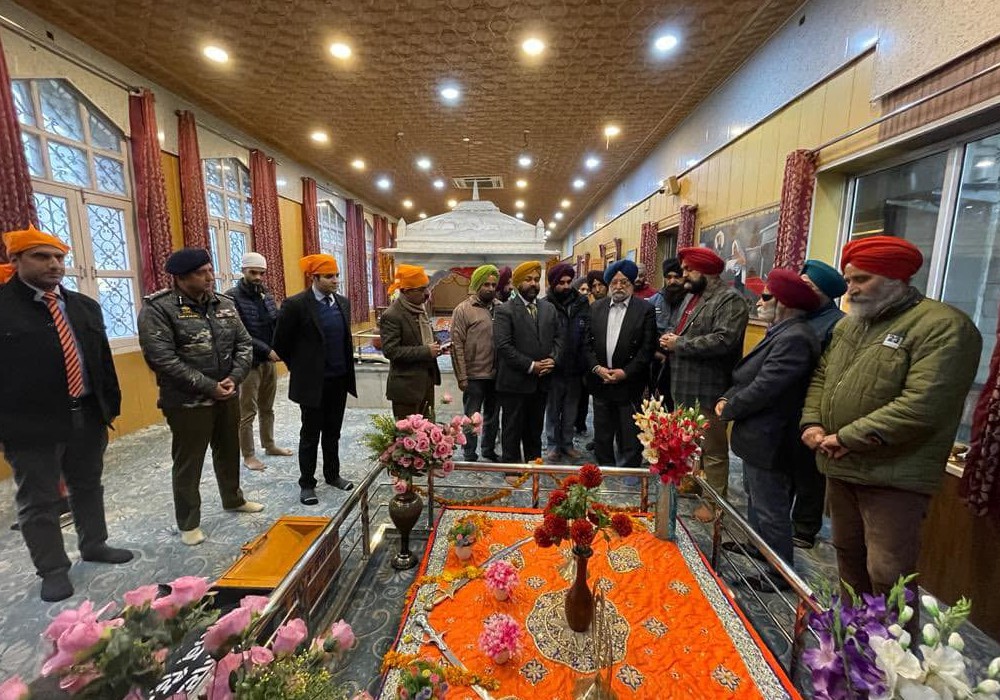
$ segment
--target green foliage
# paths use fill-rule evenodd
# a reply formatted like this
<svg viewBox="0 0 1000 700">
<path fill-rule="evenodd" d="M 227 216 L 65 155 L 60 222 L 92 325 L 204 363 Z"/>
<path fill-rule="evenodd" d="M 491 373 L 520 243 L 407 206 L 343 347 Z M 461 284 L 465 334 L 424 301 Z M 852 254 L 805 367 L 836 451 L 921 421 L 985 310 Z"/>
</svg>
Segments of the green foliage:
<svg viewBox="0 0 1000 700">
<path fill-rule="evenodd" d="M 294 656 L 280 658 L 267 665 L 255 667 L 249 674 L 234 683 L 235 700 L 274 700 L 278 698 L 285 700 L 344 700 L 348 695 L 333 682 L 330 671 L 324 667 L 316 656 L 309 654 L 299 654 Z"/>
<path fill-rule="evenodd" d="M 367 448 L 370 459 L 374 462 L 378 462 L 381 456 L 393 443 L 396 437 L 396 419 L 390 414 L 375 414 L 371 418 L 374 431 L 366 433 L 362 436 L 362 444 Z"/>
</svg>

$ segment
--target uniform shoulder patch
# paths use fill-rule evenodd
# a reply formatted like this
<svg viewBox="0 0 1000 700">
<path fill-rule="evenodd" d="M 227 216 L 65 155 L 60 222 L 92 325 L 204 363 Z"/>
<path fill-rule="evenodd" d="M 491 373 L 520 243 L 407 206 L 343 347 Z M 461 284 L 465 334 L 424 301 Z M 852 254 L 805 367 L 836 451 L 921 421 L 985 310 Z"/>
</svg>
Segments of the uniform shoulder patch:
<svg viewBox="0 0 1000 700">
<path fill-rule="evenodd" d="M 165 288 L 143 297 L 143 300 L 147 302 L 155 300 L 163 297 L 173 291 L 169 288 Z"/>
</svg>

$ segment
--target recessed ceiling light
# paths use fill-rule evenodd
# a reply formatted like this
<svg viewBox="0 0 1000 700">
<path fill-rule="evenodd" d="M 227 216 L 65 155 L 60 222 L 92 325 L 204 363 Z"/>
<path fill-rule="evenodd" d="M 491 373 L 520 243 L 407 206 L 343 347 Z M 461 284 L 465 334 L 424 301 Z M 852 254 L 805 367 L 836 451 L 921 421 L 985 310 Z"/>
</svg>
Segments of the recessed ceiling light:
<svg viewBox="0 0 1000 700">
<path fill-rule="evenodd" d="M 611 124 L 606 126 L 604 130 L 604 135 L 609 138 L 612 138 L 620 135 L 621 131 L 619 127 L 615 125 Z"/>
<path fill-rule="evenodd" d="M 342 60 L 350 58 L 352 54 L 352 50 L 349 45 L 341 42 L 336 42 L 331 44 L 329 50 L 334 57 Z"/>
<path fill-rule="evenodd" d="M 458 203 L 456 199 L 450 199 L 447 201 L 447 205 L 451 208 L 457 207 L 457 203 Z"/>
<path fill-rule="evenodd" d="M 317 143 L 322 143 L 324 144 L 329 142 L 329 136 L 326 132 L 320 131 L 314 131 L 310 136 L 313 141 Z"/>
<path fill-rule="evenodd" d="M 527 168 L 531 166 L 533 161 L 530 155 L 522 154 L 518 159 L 518 164 L 523 168 Z"/>
<path fill-rule="evenodd" d="M 448 85 L 441 88 L 439 94 L 445 100 L 449 102 L 455 102 L 461 97 L 461 90 L 456 86 L 452 85 Z"/>
<path fill-rule="evenodd" d="M 555 212 L 554 217 L 557 220 L 562 220 L 564 216 L 563 212 L 559 211 Z"/>
<path fill-rule="evenodd" d="M 662 52 L 666 52 L 676 47 L 679 42 L 678 38 L 672 34 L 663 34 L 654 40 L 654 46 L 657 51 Z"/>
<path fill-rule="evenodd" d="M 585 159 L 585 166 L 589 169 L 593 169 L 599 166 L 601 162 L 599 158 L 592 156 Z"/>
<path fill-rule="evenodd" d="M 553 222 L 549 222 L 548 227 L 550 229 L 555 229 L 556 225 L 557 225 L 556 222 L 552 221 Z"/>
<path fill-rule="evenodd" d="M 975 163 L 975 168 L 988 168 L 994 166 L 996 162 L 993 158 L 983 158 Z"/>
<path fill-rule="evenodd" d="M 519 199 L 515 201 L 515 207 L 518 209 L 523 209 L 525 205 L 524 201 Z"/>
<path fill-rule="evenodd" d="M 229 55 L 223 48 L 211 45 L 205 47 L 203 50 L 203 55 L 210 60 L 217 63 L 225 63 L 229 61 Z"/>
<path fill-rule="evenodd" d="M 354 169 L 358 170 L 364 170 L 366 166 L 364 159 L 356 158 L 358 159 L 353 160 L 351 164 Z"/>
<path fill-rule="evenodd" d="M 515 217 L 519 219 L 523 219 L 525 217 L 524 216 L 523 212 L 519 211 L 515 213 Z"/>
<path fill-rule="evenodd" d="M 515 182 L 517 188 L 523 189 L 527 187 L 527 181 L 523 179 L 520 179 Z"/>
<path fill-rule="evenodd" d="M 545 48 L 545 43 L 540 39 L 536 37 L 532 37 L 525 40 L 522 44 L 522 48 L 525 53 L 531 56 L 536 56 L 541 54 Z"/>
<path fill-rule="evenodd" d="M 418 218 L 423 219 L 425 219 L 427 216 L 428 215 L 424 212 L 422 211 L 418 213 Z"/>
<path fill-rule="evenodd" d="M 413 208 L 413 204 L 412 200 L 408 199 L 404 199 L 402 203 L 402 206 L 407 209 Z"/>
<path fill-rule="evenodd" d="M 571 205 L 571 201 L 567 199 L 563 199 L 561 202 L 561 207 L 564 209 L 568 209 Z"/>
<path fill-rule="evenodd" d="M 437 189 L 444 189 L 445 185 L 445 181 L 441 179 L 437 179 L 433 182 L 433 186 Z"/>
<path fill-rule="evenodd" d="M 423 170 L 429 170 L 432 164 L 429 158 L 425 157 L 420 157 L 416 162 L 417 167 Z"/>
<path fill-rule="evenodd" d="M 390 189 L 392 184 L 390 179 L 386 177 L 380 177 L 376 182 L 377 187 L 383 190 L 387 190 Z"/>
<path fill-rule="evenodd" d="M 276 181 L 276 185 L 279 187 L 283 187 L 287 184 L 286 180 L 282 178 L 278 178 Z"/>
<path fill-rule="evenodd" d="M 573 181 L 572 186 L 576 189 L 581 189 L 586 186 L 586 182 L 582 179 L 578 178 Z"/>
</svg>

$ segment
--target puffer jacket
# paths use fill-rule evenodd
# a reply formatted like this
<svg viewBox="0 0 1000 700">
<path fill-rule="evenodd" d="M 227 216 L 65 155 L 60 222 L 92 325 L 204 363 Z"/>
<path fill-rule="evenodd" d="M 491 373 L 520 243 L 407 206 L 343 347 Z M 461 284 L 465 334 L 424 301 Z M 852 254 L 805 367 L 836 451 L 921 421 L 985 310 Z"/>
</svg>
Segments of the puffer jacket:
<svg viewBox="0 0 1000 700">
<path fill-rule="evenodd" d="M 554 372 L 558 375 L 581 376 L 587 372 L 585 353 L 585 345 L 588 337 L 590 318 L 590 305 L 586 297 L 575 290 L 571 290 L 570 298 L 563 305 L 550 290 L 545 298 L 555 307 L 563 340 L 563 354 Z"/>
<path fill-rule="evenodd" d="M 499 302 L 495 300 L 487 306 L 476 295 L 472 295 L 457 306 L 453 312 L 450 332 L 452 343 L 452 359 L 456 380 L 460 383 L 470 380 L 495 378 L 496 373 L 496 350 L 493 333 L 493 314 Z"/>
<path fill-rule="evenodd" d="M 251 337 L 253 348 L 253 366 L 257 366 L 269 360 L 277 319 L 278 311 L 273 294 L 262 285 L 252 285 L 242 279 L 236 285 L 224 293 L 233 299 L 241 319 Z"/>
<path fill-rule="evenodd" d="M 146 362 L 155 373 L 160 391 L 158 406 L 162 408 L 209 405 L 213 403 L 211 395 L 218 382 L 230 377 L 238 386 L 245 378 L 251 368 L 252 354 L 251 339 L 238 314 L 233 300 L 225 295 L 211 293 L 206 306 L 202 307 L 175 289 L 166 289 L 145 297 L 138 321 L 140 345 Z"/>
<path fill-rule="evenodd" d="M 817 452 L 818 469 L 829 477 L 860 484 L 892 487 L 922 493 L 935 493 L 942 479 L 969 390 L 977 370 L 983 340 L 979 332 L 967 315 L 941 302 L 926 299 L 914 289 L 907 296 L 868 322 L 848 316 L 836 325 L 833 337 L 812 378 L 803 411 L 800 428 L 821 425 L 828 435 L 836 433 L 841 444 L 851 452 L 836 460 Z"/>
</svg>

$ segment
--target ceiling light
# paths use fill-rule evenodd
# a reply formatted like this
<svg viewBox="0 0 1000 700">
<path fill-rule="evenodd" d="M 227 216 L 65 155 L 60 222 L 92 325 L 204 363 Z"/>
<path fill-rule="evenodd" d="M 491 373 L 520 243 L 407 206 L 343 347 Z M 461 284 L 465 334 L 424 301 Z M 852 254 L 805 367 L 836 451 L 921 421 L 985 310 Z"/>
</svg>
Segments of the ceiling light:
<svg viewBox="0 0 1000 700">
<path fill-rule="evenodd" d="M 515 201 L 515 207 L 518 209 L 523 209 L 525 205 L 524 201 L 519 199 Z"/>
<path fill-rule="evenodd" d="M 531 166 L 533 161 L 530 155 L 522 154 L 518 159 L 518 164 L 523 168 L 527 168 Z"/>
<path fill-rule="evenodd" d="M 541 54 L 545 50 L 545 45 L 543 41 L 535 37 L 532 37 L 525 40 L 522 44 L 522 48 L 525 53 L 531 56 L 536 56 Z"/>
<path fill-rule="evenodd" d="M 604 131 L 604 135 L 608 138 L 612 138 L 620 135 L 621 131 L 619 127 L 613 124 L 605 127 Z"/>
<path fill-rule="evenodd" d="M 420 157 L 416 162 L 417 167 L 423 170 L 429 170 L 431 167 L 431 163 L 430 159 L 425 157 Z"/>
<path fill-rule="evenodd" d="M 317 143 L 322 143 L 324 144 L 329 142 L 329 137 L 327 133 L 322 131 L 315 131 L 310 136 L 313 141 Z"/>
<path fill-rule="evenodd" d="M 433 186 L 437 189 L 444 189 L 445 185 L 445 181 L 441 179 L 437 179 L 433 182 Z"/>
<path fill-rule="evenodd" d="M 376 182 L 377 187 L 383 190 L 387 190 L 390 189 L 392 184 L 390 179 L 386 177 L 380 177 Z"/>
<path fill-rule="evenodd" d="M 418 218 L 423 219 L 425 219 L 427 216 L 428 215 L 424 212 L 422 211 L 418 213 Z"/>
<path fill-rule="evenodd" d="M 276 185 L 279 187 L 284 187 L 287 183 L 286 179 L 280 178 L 276 180 Z"/>
<path fill-rule="evenodd" d="M 573 181 L 572 186 L 576 189 L 581 189 L 586 186 L 586 182 L 582 179 L 578 178 Z"/>
<path fill-rule="evenodd" d="M 564 209 L 568 209 L 571 205 L 571 201 L 567 199 L 563 199 L 561 202 L 561 207 Z"/>
<path fill-rule="evenodd" d="M 228 53 L 223 49 L 219 47 L 210 45 L 205 47 L 203 50 L 203 55 L 210 60 L 217 63 L 226 63 L 229 59 Z"/>
<path fill-rule="evenodd" d="M 407 209 L 413 208 L 413 204 L 412 200 L 408 199 L 404 199 L 402 203 L 402 206 Z"/>
<path fill-rule="evenodd" d="M 550 233 L 551 232 L 547 231 L 545 232 L 544 233 L 544 238 L 547 239 L 550 237 Z"/>
<path fill-rule="evenodd" d="M 523 212 L 519 211 L 515 213 L 515 217 L 519 219 L 523 219 L 525 217 L 524 216 Z"/>
<path fill-rule="evenodd" d="M 353 160 L 351 164 L 354 169 L 358 170 L 364 170 L 366 166 L 364 159 L 356 158 L 358 159 Z"/>
<path fill-rule="evenodd" d="M 555 212 L 554 217 L 557 220 L 561 220 L 565 217 L 564 216 L 563 212 L 559 211 Z"/>
<path fill-rule="evenodd" d="M 550 229 L 555 229 L 556 225 L 557 225 L 556 222 L 552 221 L 553 222 L 549 222 L 548 227 Z"/>
<path fill-rule="evenodd" d="M 439 93 L 443 99 L 449 102 L 457 101 L 461 95 L 460 89 L 456 86 L 452 85 L 448 85 L 441 88 Z"/>
<path fill-rule="evenodd" d="M 589 169 L 593 169 L 599 166 L 601 162 L 597 157 L 592 156 L 585 159 L 585 166 Z"/>
<path fill-rule="evenodd" d="M 329 49 L 331 54 L 336 58 L 343 60 L 350 58 L 352 54 L 352 49 L 347 44 L 340 42 L 336 42 L 331 44 Z"/>
<path fill-rule="evenodd" d="M 456 208 L 457 204 L 458 203 L 456 199 L 450 199 L 447 201 L 447 205 L 451 208 Z"/>
<path fill-rule="evenodd" d="M 523 189 L 527 187 L 527 181 L 523 179 L 520 179 L 515 182 L 517 188 Z"/>
<path fill-rule="evenodd" d="M 988 168 L 994 166 L 996 162 L 993 158 L 983 158 L 975 163 L 975 168 Z"/>
<path fill-rule="evenodd" d="M 665 34 L 656 38 L 654 45 L 655 49 L 660 52 L 666 52 L 676 47 L 679 42 L 677 37 L 672 34 Z"/>
</svg>

